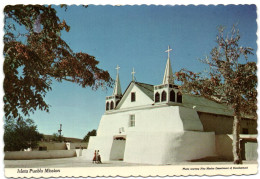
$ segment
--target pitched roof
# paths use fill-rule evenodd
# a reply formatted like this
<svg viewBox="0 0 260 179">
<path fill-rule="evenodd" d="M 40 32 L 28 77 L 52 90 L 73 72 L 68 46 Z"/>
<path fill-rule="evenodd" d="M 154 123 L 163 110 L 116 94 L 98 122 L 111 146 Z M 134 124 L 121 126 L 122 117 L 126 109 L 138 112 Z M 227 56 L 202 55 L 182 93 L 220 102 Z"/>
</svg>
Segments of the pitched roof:
<svg viewBox="0 0 260 179">
<path fill-rule="evenodd" d="M 153 100 L 154 96 L 154 85 L 147 84 L 138 82 L 135 82 L 135 83 L 140 89 L 142 91 L 150 98 Z"/>
</svg>

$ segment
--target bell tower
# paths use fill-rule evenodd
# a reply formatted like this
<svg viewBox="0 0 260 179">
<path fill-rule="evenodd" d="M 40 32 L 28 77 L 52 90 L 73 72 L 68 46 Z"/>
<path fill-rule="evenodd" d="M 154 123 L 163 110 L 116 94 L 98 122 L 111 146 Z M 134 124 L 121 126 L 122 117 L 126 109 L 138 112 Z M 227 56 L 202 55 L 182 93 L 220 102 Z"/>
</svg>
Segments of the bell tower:
<svg viewBox="0 0 260 179">
<path fill-rule="evenodd" d="M 119 101 L 121 100 L 122 96 L 121 86 L 119 76 L 119 70 L 120 68 L 117 64 L 116 71 L 117 69 L 117 74 L 114 88 L 112 96 L 107 96 L 106 99 L 106 111 L 112 110 L 115 109 Z"/>
<path fill-rule="evenodd" d="M 165 52 L 169 53 L 168 54 L 168 56 L 167 60 L 164 74 L 163 81 L 161 85 L 154 86 L 154 100 L 155 104 L 168 103 L 182 103 L 182 95 L 180 91 L 178 90 L 178 86 L 174 84 L 174 79 L 171 65 L 170 58 L 170 51 L 172 51 L 172 48 L 171 50 L 169 45 L 168 48 Z"/>
</svg>

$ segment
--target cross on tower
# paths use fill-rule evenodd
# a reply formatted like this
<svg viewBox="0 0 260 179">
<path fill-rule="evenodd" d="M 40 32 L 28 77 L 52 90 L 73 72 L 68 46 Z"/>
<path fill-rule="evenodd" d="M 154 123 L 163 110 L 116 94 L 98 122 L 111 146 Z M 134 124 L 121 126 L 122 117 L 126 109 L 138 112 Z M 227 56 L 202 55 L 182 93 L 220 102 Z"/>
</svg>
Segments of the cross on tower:
<svg viewBox="0 0 260 179">
<path fill-rule="evenodd" d="M 132 77 L 132 81 L 136 81 L 135 80 L 134 74 L 137 72 L 134 71 L 134 67 L 132 73 L 131 71 Z"/>
<path fill-rule="evenodd" d="M 117 71 L 117 75 L 119 72 L 120 66 L 119 68 L 118 64 L 117 67 L 115 68 Z"/>
<path fill-rule="evenodd" d="M 170 58 L 170 51 L 172 51 L 172 48 L 171 50 L 169 44 L 168 46 L 168 50 L 164 51 L 167 52 L 168 52 L 168 58 Z"/>
</svg>

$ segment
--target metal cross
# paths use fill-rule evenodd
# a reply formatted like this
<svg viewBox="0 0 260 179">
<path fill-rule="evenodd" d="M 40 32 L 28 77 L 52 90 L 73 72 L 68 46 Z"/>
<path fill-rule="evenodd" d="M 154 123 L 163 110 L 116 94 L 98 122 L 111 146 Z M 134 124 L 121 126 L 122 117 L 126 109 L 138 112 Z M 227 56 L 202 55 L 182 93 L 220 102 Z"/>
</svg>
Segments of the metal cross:
<svg viewBox="0 0 260 179">
<path fill-rule="evenodd" d="M 117 75 L 118 73 L 120 68 L 117 64 L 117 67 L 115 68 L 117 71 Z"/>
<path fill-rule="evenodd" d="M 164 51 L 167 52 L 168 52 L 168 59 L 170 56 L 170 51 L 172 51 L 172 48 L 171 50 L 169 44 L 168 46 L 168 50 Z"/>
<path fill-rule="evenodd" d="M 132 73 L 131 71 L 132 77 L 132 81 L 136 81 L 134 79 L 134 74 L 137 72 L 134 71 L 134 67 Z"/>
</svg>

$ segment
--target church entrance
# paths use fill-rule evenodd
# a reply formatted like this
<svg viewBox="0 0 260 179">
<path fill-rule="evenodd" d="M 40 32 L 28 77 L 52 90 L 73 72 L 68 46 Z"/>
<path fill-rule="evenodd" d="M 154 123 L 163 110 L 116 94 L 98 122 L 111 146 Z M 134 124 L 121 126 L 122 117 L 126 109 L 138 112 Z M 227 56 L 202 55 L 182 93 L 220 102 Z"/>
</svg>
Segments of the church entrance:
<svg viewBox="0 0 260 179">
<path fill-rule="evenodd" d="M 110 154 L 110 160 L 119 160 L 123 161 L 124 157 L 125 146 L 126 140 L 126 136 L 124 135 L 118 135 L 113 137 L 113 141 Z"/>
</svg>

